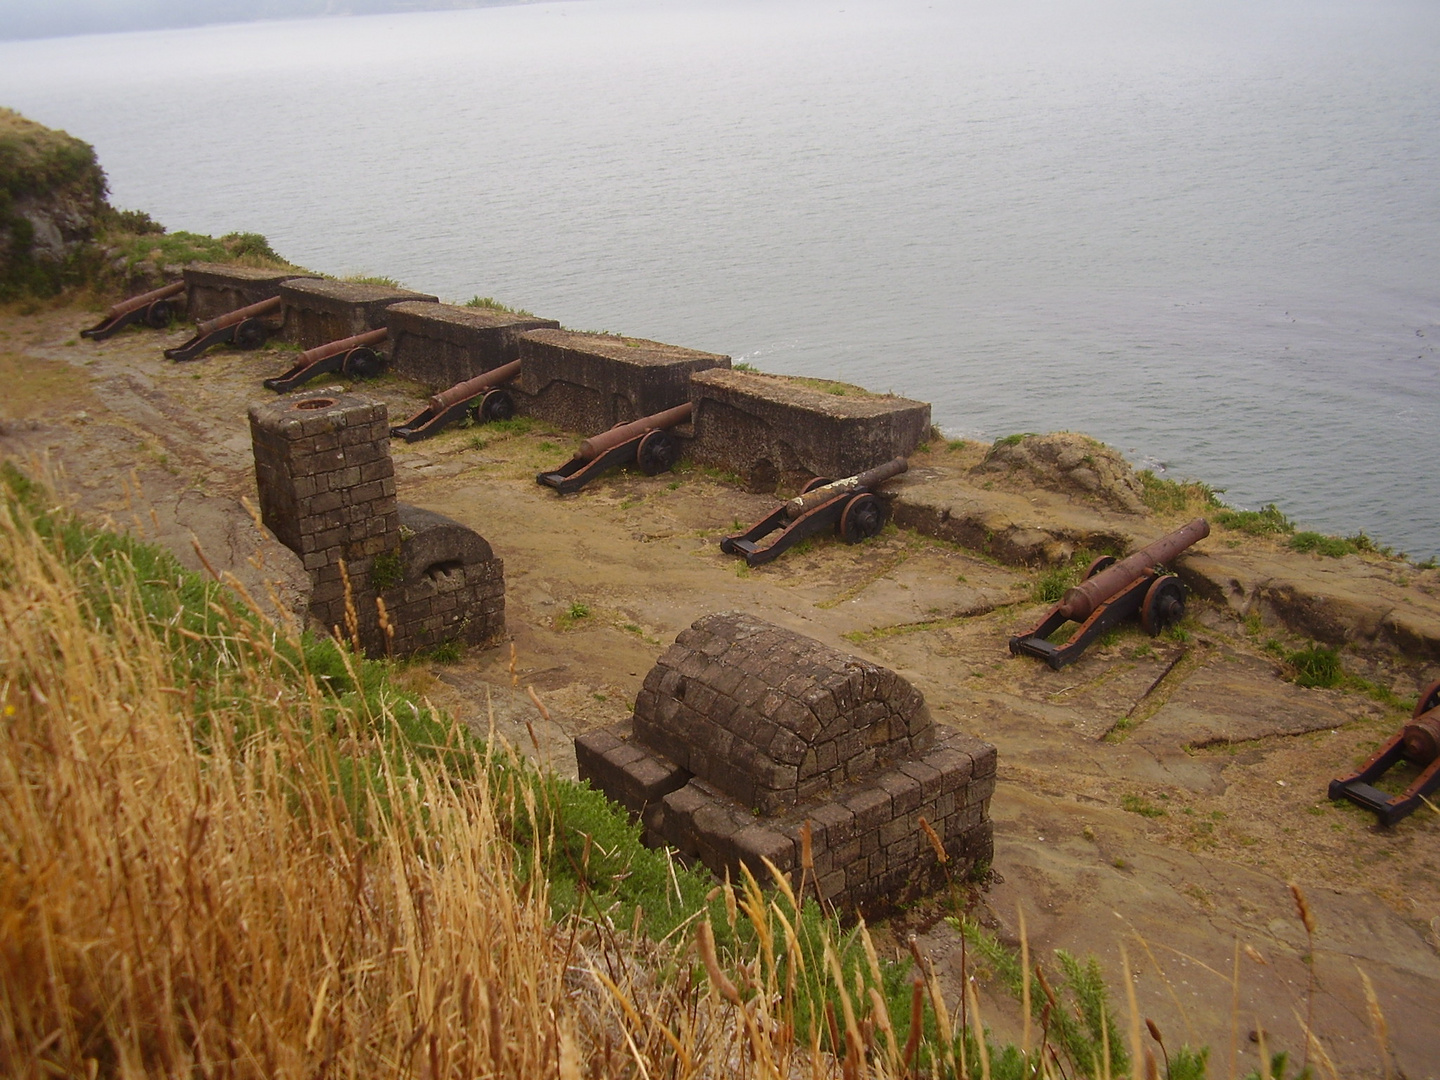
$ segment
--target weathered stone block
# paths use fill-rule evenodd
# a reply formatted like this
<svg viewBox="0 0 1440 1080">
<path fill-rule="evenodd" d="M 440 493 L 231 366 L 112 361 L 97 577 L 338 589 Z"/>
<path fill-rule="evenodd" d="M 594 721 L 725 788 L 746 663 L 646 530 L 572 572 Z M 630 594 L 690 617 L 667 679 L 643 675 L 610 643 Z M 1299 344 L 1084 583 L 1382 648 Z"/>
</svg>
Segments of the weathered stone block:
<svg viewBox="0 0 1440 1080">
<path fill-rule="evenodd" d="M 389 331 L 390 360 L 395 371 L 428 385 L 432 390 L 442 390 L 519 359 L 519 335 L 531 329 L 559 328 L 559 322 L 495 309 L 404 300 L 387 307 L 382 318 Z"/>
<path fill-rule="evenodd" d="M 385 309 L 393 304 L 406 301 L 438 302 L 436 297 L 414 291 L 385 286 L 358 284 L 318 278 L 302 278 L 285 281 L 279 289 L 284 315 L 283 335 L 286 340 L 308 349 L 384 327 Z"/>
<path fill-rule="evenodd" d="M 220 264 L 192 263 L 185 267 L 183 275 L 186 286 L 188 317 L 197 323 L 207 321 L 236 310 L 279 295 L 280 285 L 287 281 L 310 276 L 293 272 Z M 281 317 L 277 315 L 273 321 L 278 325 Z"/>
<path fill-rule="evenodd" d="M 928 437 L 931 422 L 928 403 L 872 393 L 842 384 L 817 385 L 816 381 L 725 368 L 695 372 L 690 381 L 694 434 L 688 453 L 697 462 L 735 471 L 748 479 L 753 491 L 773 491 L 781 480 L 823 476 L 836 479 L 864 471 L 897 456 L 907 456 Z"/>
<path fill-rule="evenodd" d="M 512 385 L 520 411 L 572 431 L 594 434 L 613 426 L 678 406 L 690 400 L 690 377 L 696 372 L 730 365 L 729 357 L 638 339 L 551 329 L 525 331 L 519 337 L 520 375 Z"/>
</svg>

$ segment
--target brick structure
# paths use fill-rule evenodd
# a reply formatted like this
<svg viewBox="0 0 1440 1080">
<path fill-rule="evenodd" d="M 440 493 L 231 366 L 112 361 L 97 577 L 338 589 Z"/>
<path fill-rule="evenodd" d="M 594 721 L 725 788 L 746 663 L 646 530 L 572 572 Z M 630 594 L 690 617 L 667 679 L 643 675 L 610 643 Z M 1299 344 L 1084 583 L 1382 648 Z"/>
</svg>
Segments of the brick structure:
<svg viewBox="0 0 1440 1080">
<path fill-rule="evenodd" d="M 405 655 L 452 640 L 484 645 L 504 635 L 504 568 L 482 536 L 442 515 L 397 503 L 386 405 L 352 393 L 332 396 L 276 399 L 252 406 L 249 414 L 262 520 L 281 542 L 299 555 L 313 585 L 309 612 L 320 625 L 348 637 L 355 632 L 368 655 Z M 347 616 L 346 578 L 353 616 Z M 387 633 L 381 620 L 381 604 L 391 631 Z"/>
<path fill-rule="evenodd" d="M 207 321 L 229 312 L 279 295 L 281 283 L 310 276 L 293 272 L 218 264 L 193 263 L 184 267 L 183 276 L 186 284 L 188 317 L 196 323 Z"/>
<path fill-rule="evenodd" d="M 520 412 L 587 435 L 680 405 L 690 400 L 689 381 L 693 373 L 712 368 L 729 368 L 729 357 L 634 338 L 551 329 L 527 331 L 519 337 L 520 375 L 511 387 Z"/>
<path fill-rule="evenodd" d="M 672 845 L 715 871 L 735 876 L 742 861 L 765 882 L 765 858 L 799 883 L 802 828 L 810 822 L 815 881 L 827 900 L 850 907 L 883 908 L 924 888 L 937 876 L 939 861 L 920 824 L 922 816 L 940 838 L 957 877 L 993 854 L 988 802 L 995 786 L 995 748 L 933 722 L 919 692 L 893 672 L 751 616 L 731 612 L 707 616 L 682 633 L 647 675 L 631 722 L 590 732 L 574 740 L 581 775 L 643 820 L 647 843 Z"/>
<path fill-rule="evenodd" d="M 291 279 L 281 285 L 279 291 L 283 303 L 285 339 L 305 350 L 385 326 L 385 310 L 392 304 L 409 301 L 436 303 L 437 297 L 394 287 L 357 284 L 319 278 Z"/>
<path fill-rule="evenodd" d="M 391 361 L 395 372 L 416 380 L 438 392 L 519 358 L 519 335 L 531 329 L 559 328 L 559 322 L 487 308 L 404 301 L 386 307 L 383 318 L 389 331 Z"/>
<path fill-rule="evenodd" d="M 929 403 L 875 393 L 837 383 L 820 386 L 813 380 L 742 371 L 714 369 L 695 373 L 691 380 L 694 436 L 688 452 L 693 461 L 738 472 L 756 492 L 772 492 L 782 480 L 795 484 L 816 476 L 841 479 L 913 451 L 928 437 L 931 424 Z"/>
</svg>

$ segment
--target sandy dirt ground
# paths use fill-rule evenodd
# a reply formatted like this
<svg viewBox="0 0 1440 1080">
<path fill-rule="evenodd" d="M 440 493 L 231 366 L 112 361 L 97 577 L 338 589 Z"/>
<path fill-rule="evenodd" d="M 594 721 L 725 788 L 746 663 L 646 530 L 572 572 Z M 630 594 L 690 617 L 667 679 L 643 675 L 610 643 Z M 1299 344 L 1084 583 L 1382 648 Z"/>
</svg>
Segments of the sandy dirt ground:
<svg viewBox="0 0 1440 1080">
<path fill-rule="evenodd" d="M 568 499 L 534 483 L 535 472 L 567 459 L 582 434 L 535 428 L 501 435 L 479 426 L 393 449 L 400 498 L 476 528 L 506 562 L 508 641 L 447 664 L 413 663 L 401 678 L 480 730 L 493 729 L 564 773 L 574 775 L 574 735 L 627 717 L 645 673 L 678 632 L 706 612 L 743 609 L 898 670 L 924 693 L 935 717 L 996 744 L 995 861 L 985 884 L 963 888 L 972 916 L 1015 943 L 1023 920 L 1032 956 L 1048 963 L 1054 949 L 1098 956 L 1122 1011 L 1129 977 L 1142 1014 L 1155 1020 L 1170 1044 L 1209 1045 L 1215 1077 L 1255 1069 L 1259 1044 L 1305 1054 L 1304 1018 L 1342 1075 L 1440 1078 L 1440 814 L 1424 808 L 1394 829 L 1377 829 L 1372 815 L 1325 799 L 1327 780 L 1352 768 L 1409 716 L 1362 693 L 1297 688 L 1263 644 L 1275 630 L 1195 602 L 1180 632 L 1151 639 L 1135 627 L 1061 672 L 1009 654 L 1005 642 L 1045 611 L 1032 597 L 1036 574 L 901 528 L 852 547 L 827 537 L 753 571 L 718 550 L 719 537 L 766 514 L 776 503 L 691 466 L 653 478 L 619 471 Z M 62 499 L 84 514 L 160 540 L 198 570 L 197 542 L 211 563 L 282 605 L 296 603 L 305 587 L 295 559 L 256 526 L 242 502 L 255 500 L 246 406 L 269 396 L 260 381 L 289 367 L 293 351 L 215 352 L 190 365 L 166 362 L 160 352 L 187 333 L 130 331 L 99 346 L 76 337 L 93 313 L 71 306 L 0 312 L 0 453 L 51 477 Z M 942 895 L 901 910 L 879 929 L 888 949 L 915 933 L 958 1002 L 962 967 L 981 978 L 983 1015 L 1001 1036 L 1019 1038 L 1019 1012 L 944 920 L 953 900 Z M 1410 702 L 1440 671 L 1397 655 L 1345 658 Z M 418 409 L 423 388 L 388 377 L 354 388 L 387 401 L 394 420 Z M 1287 883 L 1301 886 L 1315 915 L 1314 939 L 1308 938 Z M 913 471 L 944 470 L 947 448 L 938 445 Z M 1366 980 L 1386 1026 L 1377 1033 Z"/>
</svg>

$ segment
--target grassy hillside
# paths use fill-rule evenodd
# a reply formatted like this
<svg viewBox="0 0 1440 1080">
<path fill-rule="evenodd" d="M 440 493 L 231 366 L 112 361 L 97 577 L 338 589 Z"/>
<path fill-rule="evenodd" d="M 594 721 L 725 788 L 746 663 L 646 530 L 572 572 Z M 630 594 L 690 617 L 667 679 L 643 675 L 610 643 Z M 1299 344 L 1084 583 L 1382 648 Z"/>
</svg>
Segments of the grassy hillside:
<svg viewBox="0 0 1440 1080">
<path fill-rule="evenodd" d="M 48 296 L 68 284 L 79 284 L 93 269 L 93 253 L 88 250 L 106 208 L 106 180 L 90 145 L 27 120 L 12 110 L 0 108 L 0 299 L 28 293 Z"/>
<path fill-rule="evenodd" d="M 114 210 L 106 199 L 107 181 L 89 144 L 29 120 L 13 110 L 0 108 L 0 300 L 53 295 L 67 288 L 88 286 L 115 293 L 149 288 L 174 275 L 178 267 L 195 260 L 289 269 L 294 267 L 276 254 L 260 234 L 237 232 L 218 238 L 181 231 L 171 233 L 143 212 Z"/>
</svg>

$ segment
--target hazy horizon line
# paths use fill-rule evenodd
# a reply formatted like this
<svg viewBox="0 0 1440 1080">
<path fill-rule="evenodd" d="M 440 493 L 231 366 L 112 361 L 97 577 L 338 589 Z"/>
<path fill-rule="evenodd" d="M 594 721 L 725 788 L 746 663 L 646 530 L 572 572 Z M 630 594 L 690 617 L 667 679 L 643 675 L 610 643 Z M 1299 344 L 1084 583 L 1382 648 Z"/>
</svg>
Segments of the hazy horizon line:
<svg viewBox="0 0 1440 1080">
<path fill-rule="evenodd" d="M 55 0 L 43 5 L 35 5 L 32 0 L 0 0 L 0 41 L 16 41 L 208 26 L 229 23 L 244 23 L 338 16 L 355 16 L 449 10 L 529 4 L 546 0 L 134 0 L 118 4 L 104 0 Z"/>
</svg>

